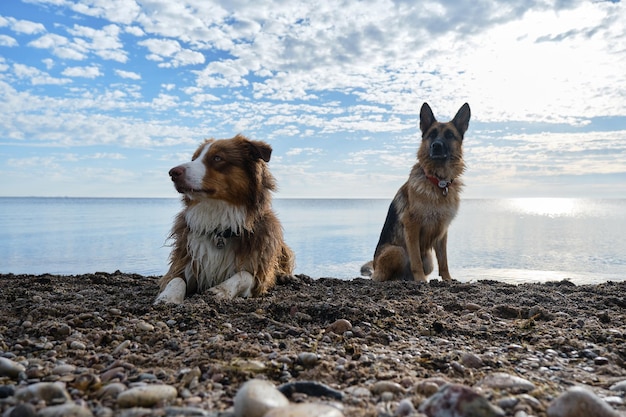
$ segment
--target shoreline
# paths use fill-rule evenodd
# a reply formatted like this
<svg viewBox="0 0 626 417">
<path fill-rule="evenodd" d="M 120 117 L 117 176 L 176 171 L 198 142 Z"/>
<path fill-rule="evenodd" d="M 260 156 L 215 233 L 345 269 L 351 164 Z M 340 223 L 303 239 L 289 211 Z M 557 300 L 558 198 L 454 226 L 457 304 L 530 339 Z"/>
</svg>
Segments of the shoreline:
<svg viewBox="0 0 626 417">
<path fill-rule="evenodd" d="M 46 382 L 62 383 L 68 396 L 62 404 L 79 406 L 86 415 L 176 415 L 175 410 L 186 415 L 232 416 L 234 398 L 244 382 L 252 378 L 267 380 L 276 387 L 306 381 L 315 383 L 316 390 L 290 393 L 289 403 L 330 404 L 344 416 L 383 416 L 414 407 L 407 415 L 424 416 L 415 410 L 432 399 L 443 382 L 470 389 L 506 415 L 548 417 L 548 409 L 573 387 L 582 387 L 615 413 L 626 413 L 626 281 L 577 286 L 567 281 L 542 283 L 510 284 L 490 280 L 446 283 L 436 280 L 423 284 L 408 282 L 375 283 L 365 279 L 346 280 L 329 278 L 311 279 L 305 276 L 277 286 L 263 297 L 219 302 L 206 295 L 195 295 L 180 306 L 153 306 L 158 278 L 119 272 L 69 276 L 0 274 L 0 313 L 4 319 L 0 327 L 0 357 L 24 368 L 10 376 L 0 365 L 0 388 L 7 387 L 5 396 L 0 389 L 0 413 L 28 403 L 41 414 L 56 405 L 37 397 L 25 400 L 21 390 Z M 129 406 L 117 397 L 139 386 L 165 385 L 176 389 L 148 406 Z M 316 395 L 321 384 L 343 394 L 340 400 L 327 394 Z M 143 414 L 131 414 L 135 408 L 145 409 Z M 334 328 L 347 322 L 350 328 Z"/>
</svg>

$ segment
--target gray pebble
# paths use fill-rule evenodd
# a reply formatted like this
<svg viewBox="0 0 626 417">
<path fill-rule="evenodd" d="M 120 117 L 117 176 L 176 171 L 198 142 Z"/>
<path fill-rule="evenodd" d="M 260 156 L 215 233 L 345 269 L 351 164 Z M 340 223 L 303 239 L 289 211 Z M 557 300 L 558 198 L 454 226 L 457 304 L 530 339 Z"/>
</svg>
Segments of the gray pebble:
<svg viewBox="0 0 626 417">
<path fill-rule="evenodd" d="M 297 357 L 297 362 L 304 366 L 306 368 L 312 368 L 316 366 L 319 360 L 319 356 L 317 354 L 310 352 L 302 352 L 304 353 L 300 353 Z"/>
<path fill-rule="evenodd" d="M 398 393 L 404 393 L 405 389 L 399 384 L 395 382 L 389 381 L 379 381 L 370 386 L 370 391 L 375 395 L 380 395 L 385 392 Z"/>
<path fill-rule="evenodd" d="M 72 341 L 69 346 L 71 348 L 69 349 L 80 350 L 84 350 L 86 349 L 86 345 L 82 342 L 78 341 Z"/>
<path fill-rule="evenodd" d="M 330 332 L 341 335 L 342 334 L 347 331 L 352 330 L 352 325 L 348 320 L 344 319 L 338 319 L 327 327 L 326 332 Z"/>
<path fill-rule="evenodd" d="M 609 363 L 609 359 L 603 356 L 598 356 L 593 359 L 595 365 L 599 365 L 599 366 L 603 365 L 607 365 Z"/>
<path fill-rule="evenodd" d="M 171 401 L 177 397 L 177 388 L 163 384 L 155 384 L 153 385 L 138 386 L 120 393 L 117 398 L 118 405 L 123 408 L 138 407 L 150 407 L 161 401 Z"/>
<path fill-rule="evenodd" d="M 62 404 L 70 400 L 71 398 L 63 385 L 51 382 L 39 382 L 20 389 L 16 392 L 15 397 L 20 401 L 43 401 L 47 404 Z"/>
<path fill-rule="evenodd" d="M 621 381 L 614 384 L 610 387 L 610 390 L 615 391 L 619 391 L 626 392 L 626 380 L 622 381 Z"/>
<path fill-rule="evenodd" d="M 257 379 L 251 379 L 241 386 L 234 398 L 234 417 L 263 417 L 268 411 L 279 407 L 283 407 L 289 404 L 288 400 L 271 382 Z"/>
<path fill-rule="evenodd" d="M 21 403 L 14 407 L 7 415 L 10 417 L 36 417 L 37 413 L 35 408 L 33 404 L 27 403 Z"/>
<path fill-rule="evenodd" d="M 313 416 L 318 417 L 343 417 L 343 413 L 338 409 L 329 405 L 317 403 L 300 403 L 296 404 L 291 404 L 284 407 L 274 408 L 262 416 L 265 417 L 309 417 Z M 246 417 L 250 417 L 247 414 Z"/>
<path fill-rule="evenodd" d="M 0 377 L 8 377 L 14 379 L 18 378 L 19 373 L 25 371 L 25 367 L 18 363 L 6 358 L 0 357 Z"/>
<path fill-rule="evenodd" d="M 549 406 L 547 410 L 548 417 L 620 417 L 620 414 L 594 393 L 581 387 L 572 387 L 553 401 Z"/>
<path fill-rule="evenodd" d="M 96 396 L 101 399 L 113 398 L 117 398 L 122 391 L 128 390 L 125 384 L 117 382 L 108 384 L 101 388 L 97 391 Z"/>
<path fill-rule="evenodd" d="M 477 369 L 482 367 L 483 366 L 483 362 L 481 358 L 474 354 L 469 352 L 464 352 L 466 353 L 463 353 L 460 360 L 463 365 L 468 368 L 472 368 Z"/>
<path fill-rule="evenodd" d="M 410 399 L 404 399 L 399 402 L 399 403 L 394 414 L 395 417 L 401 417 L 413 415 L 416 411 Z"/>
<path fill-rule="evenodd" d="M 486 376 L 478 385 L 514 392 L 525 392 L 532 391 L 535 387 L 533 383 L 523 378 L 503 372 L 497 372 Z"/>
<path fill-rule="evenodd" d="M 92 417 L 93 415 L 91 411 L 86 408 L 70 402 L 66 404 L 52 406 L 41 409 L 37 414 L 37 417 Z"/>
<path fill-rule="evenodd" d="M 486 398 L 474 391 L 469 387 L 459 384 L 446 384 L 436 393 L 424 401 L 420 406 L 418 411 L 429 416 L 464 417 L 468 416 L 477 417 L 497 417 L 504 416 L 504 412 L 499 408 L 491 404 Z"/>
<path fill-rule="evenodd" d="M 65 364 L 61 364 L 52 369 L 51 373 L 57 375 L 66 375 L 75 372 L 76 368 L 74 365 Z"/>
</svg>

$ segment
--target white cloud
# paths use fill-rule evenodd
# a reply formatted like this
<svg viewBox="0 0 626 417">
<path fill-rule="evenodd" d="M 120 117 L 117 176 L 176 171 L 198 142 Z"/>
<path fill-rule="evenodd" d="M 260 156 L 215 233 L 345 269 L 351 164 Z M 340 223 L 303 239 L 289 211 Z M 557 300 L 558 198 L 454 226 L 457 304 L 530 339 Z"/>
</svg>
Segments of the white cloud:
<svg viewBox="0 0 626 417">
<path fill-rule="evenodd" d="M 308 147 L 306 148 L 292 148 L 288 150 L 285 154 L 287 156 L 295 156 L 304 154 L 305 155 L 317 155 L 324 154 L 324 150 L 320 148 L 316 148 Z"/>
<path fill-rule="evenodd" d="M 62 74 L 66 76 L 73 77 L 94 78 L 99 77 L 103 75 L 100 71 L 99 67 L 95 66 L 90 66 L 86 67 L 69 67 L 63 70 Z"/>
<path fill-rule="evenodd" d="M 16 39 L 9 36 L 8 35 L 0 34 L 0 46 L 10 47 L 14 47 L 19 45 Z"/>
<path fill-rule="evenodd" d="M 100 29 L 96 29 L 84 26 L 76 25 L 67 31 L 75 37 L 74 42 L 83 45 L 87 50 L 105 60 L 112 60 L 123 63 L 127 61 L 128 57 L 126 52 L 123 48 L 123 45 L 119 39 L 120 29 L 117 25 L 107 25 Z"/>
<path fill-rule="evenodd" d="M 179 42 L 175 40 L 165 39 L 148 39 L 138 42 L 138 44 L 147 48 L 152 53 L 147 55 L 147 59 L 159 62 L 158 66 L 165 68 L 192 65 L 204 63 L 205 60 L 204 55 L 199 52 L 182 48 Z M 165 62 L 164 63 L 165 59 L 170 59 Z"/>
<path fill-rule="evenodd" d="M 31 84 L 36 85 L 61 85 L 71 83 L 71 80 L 66 78 L 57 78 L 53 77 L 46 73 L 34 67 L 27 66 L 22 64 L 13 64 L 13 70 L 15 74 L 18 78 L 24 78 L 30 80 Z"/>
<path fill-rule="evenodd" d="M 135 80 L 139 80 L 141 79 L 141 75 L 135 72 L 127 71 L 116 69 L 115 74 L 123 78 Z"/>
<path fill-rule="evenodd" d="M 78 1 L 70 5 L 75 12 L 91 16 L 98 17 L 106 19 L 112 22 L 123 24 L 131 24 L 137 17 L 140 12 L 140 7 L 135 0 L 92 0 L 88 2 Z"/>
<path fill-rule="evenodd" d="M 87 52 L 88 50 L 86 46 L 73 43 L 67 38 L 63 36 L 55 34 L 46 34 L 28 43 L 28 46 L 43 49 L 50 49 L 52 53 L 62 59 L 83 60 L 87 58 Z"/>
<path fill-rule="evenodd" d="M 128 26 L 124 28 L 125 32 L 126 32 L 138 37 L 141 37 L 145 35 L 145 33 L 140 27 L 136 26 Z"/>
<path fill-rule="evenodd" d="M 41 33 L 46 31 L 44 25 L 40 23 L 34 22 L 27 20 L 22 20 L 16 19 L 12 17 L 6 17 L 0 16 L 0 27 L 7 26 L 13 31 L 20 34 L 25 34 L 29 35 L 34 34 Z"/>
</svg>

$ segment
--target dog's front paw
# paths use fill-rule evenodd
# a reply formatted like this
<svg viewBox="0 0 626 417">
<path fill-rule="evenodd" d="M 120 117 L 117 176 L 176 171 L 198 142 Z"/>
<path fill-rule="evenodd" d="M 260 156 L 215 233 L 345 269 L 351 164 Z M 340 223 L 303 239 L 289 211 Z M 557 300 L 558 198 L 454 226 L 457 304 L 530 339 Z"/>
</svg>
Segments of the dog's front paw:
<svg viewBox="0 0 626 417">
<path fill-rule="evenodd" d="M 228 289 L 222 286 L 218 285 L 207 290 L 207 292 L 216 298 L 221 299 L 227 300 L 228 299 L 232 299 L 233 297 Z"/>
<path fill-rule="evenodd" d="M 169 282 L 165 288 L 157 297 L 154 302 L 154 305 L 161 304 L 182 304 L 184 300 L 186 292 L 186 283 L 183 279 L 179 278 L 174 278 Z"/>
<path fill-rule="evenodd" d="M 419 271 L 415 272 L 413 272 L 413 280 L 416 282 L 427 282 L 427 280 L 426 276 L 423 272 Z"/>
</svg>

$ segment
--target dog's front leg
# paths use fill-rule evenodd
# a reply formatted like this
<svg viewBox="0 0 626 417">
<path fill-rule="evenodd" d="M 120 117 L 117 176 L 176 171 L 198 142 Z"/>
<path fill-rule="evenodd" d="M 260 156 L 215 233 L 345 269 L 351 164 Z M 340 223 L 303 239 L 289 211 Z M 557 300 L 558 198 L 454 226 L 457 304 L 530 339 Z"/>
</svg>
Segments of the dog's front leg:
<svg viewBox="0 0 626 417">
<path fill-rule="evenodd" d="M 447 260 L 447 231 L 441 239 L 436 242 L 434 247 L 436 256 L 438 262 L 439 274 L 444 281 L 451 281 L 452 279 L 451 274 L 450 276 Z"/>
<path fill-rule="evenodd" d="M 183 303 L 185 297 L 187 286 L 185 280 L 179 277 L 175 277 L 170 281 L 160 294 L 159 294 L 154 302 L 155 305 L 160 303 L 181 304 Z"/>
<path fill-rule="evenodd" d="M 253 275 L 246 271 L 242 271 L 235 274 L 227 280 L 216 286 L 209 289 L 209 292 L 219 298 L 230 299 L 238 296 L 249 297 L 252 293 L 255 284 L 255 280 Z"/>
<path fill-rule="evenodd" d="M 410 266 L 414 281 L 421 282 L 426 282 L 426 276 L 424 272 L 424 268 L 420 246 L 420 233 L 421 225 L 415 220 L 407 219 L 409 220 L 404 221 L 405 241 L 410 263 Z"/>
</svg>

